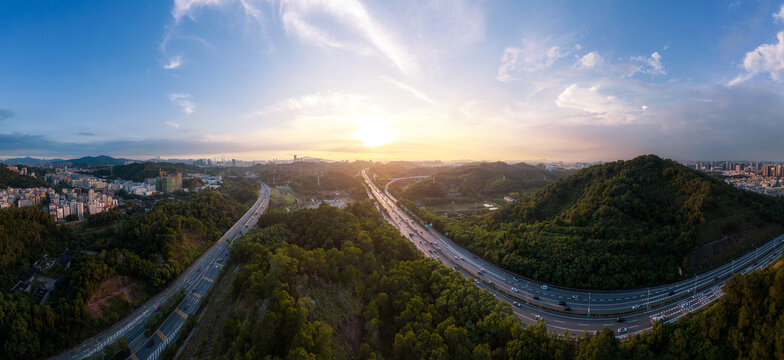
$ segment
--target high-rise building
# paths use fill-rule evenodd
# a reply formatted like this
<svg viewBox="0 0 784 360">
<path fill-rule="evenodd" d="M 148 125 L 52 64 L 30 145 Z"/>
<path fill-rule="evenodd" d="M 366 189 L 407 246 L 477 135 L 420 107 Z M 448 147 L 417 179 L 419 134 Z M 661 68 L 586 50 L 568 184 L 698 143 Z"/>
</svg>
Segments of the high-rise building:
<svg viewBox="0 0 784 360">
<path fill-rule="evenodd" d="M 156 183 L 156 189 L 160 192 L 164 193 L 168 193 L 176 191 L 182 188 L 182 173 L 167 174 L 165 171 L 161 171 Z"/>
</svg>

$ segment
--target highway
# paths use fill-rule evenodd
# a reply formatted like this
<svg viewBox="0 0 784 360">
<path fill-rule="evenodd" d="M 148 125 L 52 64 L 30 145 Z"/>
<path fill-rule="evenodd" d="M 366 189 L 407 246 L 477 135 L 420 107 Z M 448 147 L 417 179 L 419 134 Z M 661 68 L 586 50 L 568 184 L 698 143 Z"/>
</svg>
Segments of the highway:
<svg viewBox="0 0 784 360">
<path fill-rule="evenodd" d="M 362 173 L 371 197 L 376 199 L 386 219 L 427 256 L 437 259 L 471 279 L 480 287 L 493 293 L 496 297 L 511 303 L 515 314 L 526 323 L 534 323 L 539 316 L 549 328 L 560 333 L 566 331 L 575 334 L 581 334 L 585 331 L 592 332 L 607 327 L 613 329 L 620 336 L 645 330 L 652 326 L 652 320 L 672 321 L 685 314 L 700 308 L 723 295 L 720 287 L 735 273 L 745 273 L 765 266 L 776 261 L 784 248 L 784 234 L 726 264 L 692 278 L 675 283 L 647 288 L 607 291 L 567 288 L 535 281 L 502 269 L 464 249 L 436 230 L 418 223 L 396 205 L 396 200 L 388 192 L 389 182 L 382 193 L 371 180 L 364 169 Z"/>
<path fill-rule="evenodd" d="M 127 340 L 132 353 L 129 359 L 140 359 L 155 360 L 165 346 L 177 338 L 180 329 L 189 315 L 195 313 L 199 306 L 201 298 L 212 286 L 226 260 L 232 241 L 253 228 L 259 217 L 268 207 L 270 195 L 270 188 L 262 183 L 258 199 L 242 217 L 214 244 L 208 249 L 184 271 L 180 275 L 173 283 L 123 319 L 75 348 L 52 358 L 57 360 L 86 358 L 102 351 L 104 347 L 124 336 Z M 145 323 L 169 297 L 182 289 L 186 292 L 185 298 L 179 305 L 150 337 L 144 337 Z"/>
</svg>

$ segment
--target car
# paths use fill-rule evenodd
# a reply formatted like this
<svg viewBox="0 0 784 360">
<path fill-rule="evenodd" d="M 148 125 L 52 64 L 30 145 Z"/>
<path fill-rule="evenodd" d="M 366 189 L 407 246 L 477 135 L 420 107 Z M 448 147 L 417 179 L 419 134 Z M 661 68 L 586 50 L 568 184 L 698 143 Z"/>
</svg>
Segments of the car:
<svg viewBox="0 0 784 360">
<path fill-rule="evenodd" d="M 535 317 L 536 320 L 542 320 L 542 319 L 541 315 L 538 315 L 538 313 Z"/>
<path fill-rule="evenodd" d="M 616 320 L 616 322 L 624 322 L 625 320 L 624 318 L 620 317 L 619 316 Z"/>
<path fill-rule="evenodd" d="M 516 277 L 513 277 L 514 282 L 515 281 L 519 281 L 520 280 Z"/>
<path fill-rule="evenodd" d="M 200 267 L 196 270 L 199 272 L 203 269 Z"/>
<path fill-rule="evenodd" d="M 460 260 L 463 260 L 464 262 L 465 258 L 461 256 L 460 256 Z"/>
<path fill-rule="evenodd" d="M 155 310 L 157 312 L 159 312 L 161 307 L 160 306 L 160 305 L 156 307 Z"/>
<path fill-rule="evenodd" d="M 681 308 L 685 309 L 691 306 L 691 304 L 687 302 L 686 302 L 682 304 L 681 303 Z"/>
<path fill-rule="evenodd" d="M 482 283 L 478 280 L 475 280 L 476 285 L 480 285 Z"/>
<path fill-rule="evenodd" d="M 720 280 L 718 276 L 714 277 L 714 282 L 718 283 Z"/>
<path fill-rule="evenodd" d="M 512 286 L 511 291 L 512 291 L 516 293 L 519 293 L 519 290 L 517 288 L 513 287 Z"/>
<path fill-rule="evenodd" d="M 636 310 L 640 308 L 640 305 L 633 305 L 632 308 L 632 310 Z"/>
<path fill-rule="evenodd" d="M 543 285 L 542 284 L 541 289 L 547 291 L 549 289 L 548 285 Z"/>
<path fill-rule="evenodd" d="M 538 295 L 534 295 L 532 298 L 535 300 L 539 300 L 540 299 Z"/>
<path fill-rule="evenodd" d="M 579 294 L 574 294 L 576 295 L 572 295 L 572 299 L 576 299 L 575 300 L 579 299 Z"/>
<path fill-rule="evenodd" d="M 495 285 L 494 281 L 489 281 L 489 283 L 491 286 L 495 286 Z"/>
<path fill-rule="evenodd" d="M 522 306 L 522 304 L 518 302 L 514 301 L 516 302 L 513 302 L 513 305 L 519 308 L 523 307 Z"/>
<path fill-rule="evenodd" d="M 188 309 L 190 305 L 191 304 L 187 304 L 184 306 L 184 310 L 188 310 Z"/>
<path fill-rule="evenodd" d="M 565 306 L 566 304 L 566 302 L 562 300 L 558 302 L 558 305 Z"/>
<path fill-rule="evenodd" d="M 563 310 L 565 311 L 569 311 L 571 310 L 570 306 L 566 305 L 568 306 L 564 306 Z"/>
<path fill-rule="evenodd" d="M 619 332 L 617 333 L 623 334 L 628 332 L 628 329 L 626 327 L 622 327 L 617 330 Z"/>
<path fill-rule="evenodd" d="M 675 291 L 671 289 L 670 289 L 668 293 L 668 297 L 669 296 L 675 295 Z"/>
</svg>

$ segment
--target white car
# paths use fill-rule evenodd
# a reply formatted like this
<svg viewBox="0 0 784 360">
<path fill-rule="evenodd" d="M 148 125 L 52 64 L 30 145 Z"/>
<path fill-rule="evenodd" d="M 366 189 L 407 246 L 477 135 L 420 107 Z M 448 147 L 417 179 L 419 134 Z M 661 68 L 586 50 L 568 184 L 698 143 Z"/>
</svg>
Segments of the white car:
<svg viewBox="0 0 784 360">
<path fill-rule="evenodd" d="M 623 334 L 628 332 L 628 329 L 626 327 L 622 327 L 617 330 L 619 332 L 617 333 Z"/>
<path fill-rule="evenodd" d="M 633 305 L 632 308 L 634 310 L 636 310 L 640 308 L 640 305 Z"/>
<path fill-rule="evenodd" d="M 542 284 L 541 289 L 547 291 L 549 289 L 548 285 L 543 285 Z"/>
<path fill-rule="evenodd" d="M 541 315 L 536 315 L 535 318 L 537 320 L 542 320 L 542 319 Z"/>
<path fill-rule="evenodd" d="M 512 286 L 511 291 L 512 291 L 516 293 L 519 293 L 519 290 L 517 288 L 513 287 Z"/>
</svg>

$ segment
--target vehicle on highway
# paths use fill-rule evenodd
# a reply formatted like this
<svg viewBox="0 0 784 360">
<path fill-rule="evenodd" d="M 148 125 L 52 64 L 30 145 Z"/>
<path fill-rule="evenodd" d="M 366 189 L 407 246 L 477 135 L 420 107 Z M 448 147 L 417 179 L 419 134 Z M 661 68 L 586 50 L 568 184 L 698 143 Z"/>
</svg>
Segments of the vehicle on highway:
<svg viewBox="0 0 784 360">
<path fill-rule="evenodd" d="M 522 304 L 516 301 L 515 302 L 514 300 L 513 305 L 519 308 L 523 307 L 522 306 Z"/>
<path fill-rule="evenodd" d="M 539 300 L 540 299 L 538 295 L 534 295 L 532 298 L 532 299 L 537 300 Z"/>
<path fill-rule="evenodd" d="M 535 318 L 537 320 L 542 320 L 542 319 L 541 315 L 536 315 Z"/>
<path fill-rule="evenodd" d="M 624 322 L 625 320 L 624 318 L 620 317 L 619 316 L 616 320 L 616 322 Z"/>
<path fill-rule="evenodd" d="M 160 306 L 160 305 L 156 307 L 155 310 L 157 312 L 159 312 L 161 307 Z"/>
<path fill-rule="evenodd" d="M 519 290 L 517 288 L 513 287 L 512 286 L 511 291 L 512 291 L 516 293 L 519 293 Z"/>
<path fill-rule="evenodd" d="M 632 308 L 632 310 L 636 310 L 640 308 L 640 305 L 633 305 Z"/>
<path fill-rule="evenodd" d="M 690 307 L 691 304 L 687 302 L 686 302 L 682 304 L 681 303 L 681 308 L 685 309 L 689 307 Z"/>
<path fill-rule="evenodd" d="M 667 319 L 663 316 L 653 316 L 650 318 L 651 324 L 653 324 L 659 321 L 664 321 Z"/>
<path fill-rule="evenodd" d="M 628 329 L 626 327 L 622 327 L 617 330 L 619 332 L 617 333 L 623 334 L 628 332 Z"/>
<path fill-rule="evenodd" d="M 190 305 L 191 304 L 186 304 L 184 308 L 184 310 L 188 310 L 188 309 Z"/>
<path fill-rule="evenodd" d="M 668 296 L 671 296 L 675 294 L 675 291 L 671 289 L 670 289 L 668 293 Z"/>
<path fill-rule="evenodd" d="M 196 270 L 199 272 L 203 269 L 200 267 Z"/>
<path fill-rule="evenodd" d="M 482 283 L 478 280 L 475 280 L 476 285 L 480 285 Z"/>
<path fill-rule="evenodd" d="M 572 295 L 572 299 L 578 300 L 579 298 L 579 294 L 574 294 L 576 295 Z"/>
<path fill-rule="evenodd" d="M 571 311 L 571 310 L 570 306 L 566 305 L 568 306 L 564 306 L 563 310 L 566 311 Z"/>
<path fill-rule="evenodd" d="M 566 302 L 562 300 L 558 302 L 558 305 L 562 306 L 566 306 Z"/>
<path fill-rule="evenodd" d="M 547 291 L 549 289 L 548 285 L 543 285 L 542 284 L 541 289 Z"/>
</svg>

